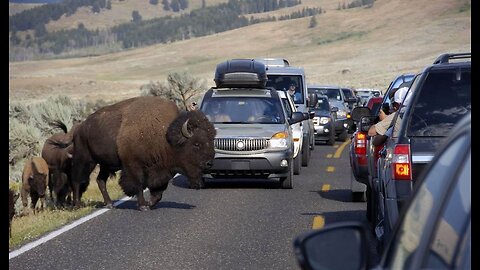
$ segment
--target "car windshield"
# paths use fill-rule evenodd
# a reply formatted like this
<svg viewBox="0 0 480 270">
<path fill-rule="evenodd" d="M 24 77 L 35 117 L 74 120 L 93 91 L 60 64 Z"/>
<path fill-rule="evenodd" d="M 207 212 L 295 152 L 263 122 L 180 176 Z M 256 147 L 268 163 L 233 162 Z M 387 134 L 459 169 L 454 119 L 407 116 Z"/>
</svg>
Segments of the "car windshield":
<svg viewBox="0 0 480 270">
<path fill-rule="evenodd" d="M 290 85 L 294 84 L 295 88 L 295 92 L 294 103 L 297 104 L 303 104 L 304 102 L 303 85 L 302 81 L 302 77 L 299 75 L 273 75 L 269 74 L 268 76 L 268 80 L 266 86 L 268 87 L 272 87 L 278 90 L 283 90 L 285 91 L 289 89 Z"/>
<path fill-rule="evenodd" d="M 315 107 L 314 108 L 315 110 L 324 111 L 328 111 L 330 110 L 328 101 L 325 99 L 324 99 L 320 98 L 322 99 L 318 99 L 318 101 Z"/>
<path fill-rule="evenodd" d="M 348 99 L 353 99 L 354 97 L 351 90 L 349 89 L 342 89 L 343 92 L 345 97 Z"/>
<path fill-rule="evenodd" d="M 280 102 L 274 102 L 275 100 L 271 98 L 255 97 L 222 97 L 218 98 L 213 98 L 205 101 L 201 108 L 209 120 L 214 123 L 235 124 L 252 124 L 256 123 L 271 124 L 284 123 L 285 119 L 282 106 Z"/>
<path fill-rule="evenodd" d="M 340 89 L 336 88 L 309 88 L 309 92 L 323 95 L 325 95 L 330 99 L 339 100 L 343 99 L 341 97 Z"/>
</svg>

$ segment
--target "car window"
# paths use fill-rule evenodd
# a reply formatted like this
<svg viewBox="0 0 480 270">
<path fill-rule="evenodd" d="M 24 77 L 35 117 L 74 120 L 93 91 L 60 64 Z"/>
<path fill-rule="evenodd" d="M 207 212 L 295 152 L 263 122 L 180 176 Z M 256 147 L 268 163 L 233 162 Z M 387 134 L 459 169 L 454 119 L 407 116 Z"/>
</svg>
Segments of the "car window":
<svg viewBox="0 0 480 270">
<path fill-rule="evenodd" d="M 462 244 L 462 238 L 468 227 L 470 222 L 471 198 L 471 159 L 470 155 L 464 165 L 448 201 L 446 207 L 437 224 L 436 229 L 431 245 L 427 254 L 427 260 L 424 267 L 430 269 L 456 269 L 454 257 L 457 247 Z"/>
<path fill-rule="evenodd" d="M 458 153 L 467 139 L 466 136 L 462 136 L 450 144 L 450 146 L 444 150 L 442 154 L 429 170 L 427 175 L 418 188 L 408 208 L 399 222 L 401 222 L 394 235 L 387 257 L 388 268 L 395 269 L 407 269 L 411 268 L 412 259 L 414 256 L 421 241 L 422 237 L 430 237 L 430 231 L 426 226 L 431 216 L 432 211 L 438 207 L 440 202 L 442 202 L 445 190 L 448 185 L 448 181 L 453 173 L 452 170 L 452 165 L 456 163 Z"/>
<path fill-rule="evenodd" d="M 471 110 L 471 69 L 463 69 L 461 72 L 456 69 L 444 70 L 431 71 L 427 76 L 420 92 L 413 107 L 407 128 L 407 136 L 445 136 L 462 117 Z"/>
<path fill-rule="evenodd" d="M 282 101 L 286 112 L 288 117 L 291 117 L 292 115 L 292 107 L 291 109 L 290 104 L 286 98 L 282 98 Z"/>
<path fill-rule="evenodd" d="M 353 99 L 354 97 L 351 90 L 349 89 L 342 89 L 343 92 L 346 99 Z"/>
<path fill-rule="evenodd" d="M 283 108 L 281 102 L 275 102 L 275 99 L 271 98 L 255 97 L 223 97 L 219 98 L 213 98 L 206 100 L 201 109 L 212 123 L 245 123 L 249 124 L 256 123 L 270 124 L 285 123 Z"/>
<path fill-rule="evenodd" d="M 296 86 L 295 91 L 296 93 L 294 103 L 297 104 L 303 104 L 304 102 L 303 83 L 302 76 L 300 75 L 278 75 L 268 74 L 268 80 L 266 84 L 267 87 L 272 87 L 276 89 L 277 90 L 284 90 L 284 91 L 288 90 L 291 84 L 293 84 Z"/>
<path fill-rule="evenodd" d="M 342 100 L 342 95 L 341 97 L 340 89 L 336 88 L 309 88 L 309 93 L 314 93 L 318 94 L 325 95 L 330 99 L 337 100 L 339 101 Z"/>
<path fill-rule="evenodd" d="M 315 107 L 314 108 L 315 110 L 328 111 L 330 110 L 328 101 L 325 99 L 321 99 L 323 98 L 319 99 L 318 100 L 318 101 Z"/>
</svg>

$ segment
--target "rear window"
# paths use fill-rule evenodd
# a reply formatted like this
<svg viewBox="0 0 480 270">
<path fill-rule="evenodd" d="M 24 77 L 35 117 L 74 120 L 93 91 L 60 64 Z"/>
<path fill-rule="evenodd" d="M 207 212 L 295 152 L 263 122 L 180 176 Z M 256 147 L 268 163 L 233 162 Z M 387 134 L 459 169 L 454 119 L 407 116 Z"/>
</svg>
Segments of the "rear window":
<svg viewBox="0 0 480 270">
<path fill-rule="evenodd" d="M 471 68 L 465 69 L 431 71 L 427 76 L 417 100 L 412 109 L 409 125 L 407 128 L 407 136 L 446 136 L 457 122 L 467 113 L 471 110 Z"/>
<path fill-rule="evenodd" d="M 290 88 L 288 87 L 292 84 L 295 85 L 296 96 L 294 100 L 295 105 L 296 104 L 303 104 L 304 102 L 303 83 L 302 76 L 300 75 L 278 75 L 268 74 L 268 80 L 266 84 L 267 87 L 272 87 L 276 89 L 277 90 L 282 90 L 286 91 Z"/>
<path fill-rule="evenodd" d="M 314 93 L 327 96 L 329 99 L 338 100 L 342 100 L 340 89 L 336 88 L 308 88 L 308 92 L 310 93 Z"/>
</svg>

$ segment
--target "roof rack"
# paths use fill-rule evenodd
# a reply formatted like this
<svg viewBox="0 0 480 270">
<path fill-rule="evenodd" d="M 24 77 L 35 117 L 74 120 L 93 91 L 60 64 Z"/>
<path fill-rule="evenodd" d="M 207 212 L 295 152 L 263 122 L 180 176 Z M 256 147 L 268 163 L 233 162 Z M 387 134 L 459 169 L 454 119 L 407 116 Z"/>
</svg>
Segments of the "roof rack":
<svg viewBox="0 0 480 270">
<path fill-rule="evenodd" d="M 449 60 L 458 59 L 464 59 L 468 58 L 471 59 L 471 53 L 447 53 L 441 55 L 435 60 L 433 64 L 436 64 L 449 63 Z"/>
</svg>

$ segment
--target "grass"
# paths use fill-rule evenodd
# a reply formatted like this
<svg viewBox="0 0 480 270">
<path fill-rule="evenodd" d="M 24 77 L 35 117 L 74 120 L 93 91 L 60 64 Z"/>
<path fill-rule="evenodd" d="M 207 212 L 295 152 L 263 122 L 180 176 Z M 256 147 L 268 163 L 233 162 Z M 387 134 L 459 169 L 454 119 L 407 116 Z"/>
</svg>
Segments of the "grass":
<svg viewBox="0 0 480 270">
<path fill-rule="evenodd" d="M 334 37 L 331 38 L 317 39 L 316 43 L 319 45 L 327 44 L 335 42 L 340 41 L 351 38 L 356 38 L 356 37 L 360 38 L 369 32 L 363 31 L 359 31 L 357 32 L 344 32 L 336 33 Z"/>
<path fill-rule="evenodd" d="M 9 240 L 9 250 L 16 249 L 25 244 L 33 241 L 48 233 L 60 228 L 99 209 L 103 204 L 103 199 L 96 182 L 92 176 L 89 187 L 82 197 L 82 202 L 85 206 L 78 209 L 67 208 L 62 210 L 49 206 L 43 211 L 34 215 L 33 213 L 24 216 L 20 215 L 21 210 L 17 210 L 17 214 L 12 221 L 12 236 Z M 111 179 L 107 180 L 107 189 L 112 200 L 117 200 L 124 196 L 123 192 L 118 184 L 117 179 Z M 13 189 L 18 190 L 16 186 L 9 186 Z M 19 198 L 17 204 L 21 204 L 21 199 Z M 47 205 L 51 204 L 47 201 Z"/>
</svg>

